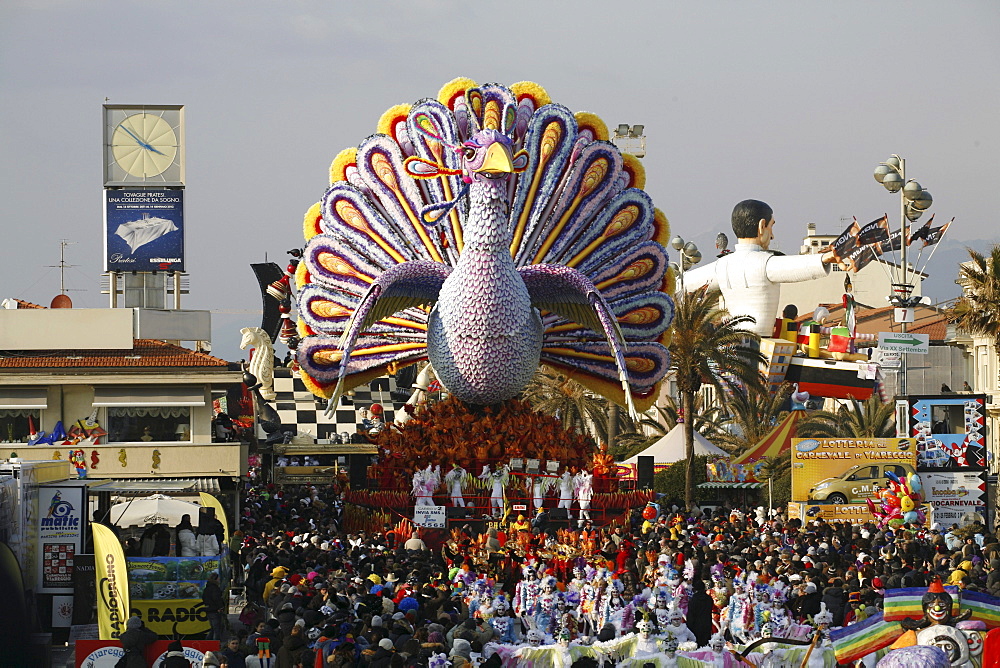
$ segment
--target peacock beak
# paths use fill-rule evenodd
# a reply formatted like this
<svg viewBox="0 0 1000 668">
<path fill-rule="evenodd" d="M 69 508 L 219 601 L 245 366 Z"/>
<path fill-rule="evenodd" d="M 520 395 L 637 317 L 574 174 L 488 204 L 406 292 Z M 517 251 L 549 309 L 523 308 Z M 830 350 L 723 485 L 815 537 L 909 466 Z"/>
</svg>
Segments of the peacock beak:
<svg viewBox="0 0 1000 668">
<path fill-rule="evenodd" d="M 477 173 L 498 174 L 511 173 L 513 169 L 512 161 L 505 147 L 499 143 L 494 143 L 488 147 L 482 166 L 475 170 Z"/>
</svg>

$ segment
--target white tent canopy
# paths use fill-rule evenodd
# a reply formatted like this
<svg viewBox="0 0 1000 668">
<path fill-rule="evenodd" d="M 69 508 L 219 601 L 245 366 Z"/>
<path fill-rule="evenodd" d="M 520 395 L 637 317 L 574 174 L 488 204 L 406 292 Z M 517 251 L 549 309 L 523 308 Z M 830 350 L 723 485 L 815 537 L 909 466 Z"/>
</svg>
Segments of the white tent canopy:
<svg viewBox="0 0 1000 668">
<path fill-rule="evenodd" d="M 652 456 L 655 464 L 669 464 L 686 459 L 684 436 L 684 423 L 678 423 L 673 429 L 650 446 L 636 455 L 621 463 L 623 466 L 638 465 L 638 456 Z M 729 456 L 728 453 L 714 445 L 706 438 L 697 431 L 694 431 L 694 455 Z"/>
<path fill-rule="evenodd" d="M 154 494 L 148 497 L 138 498 L 111 506 L 111 522 L 119 527 L 138 526 L 142 527 L 154 524 L 166 524 L 173 526 L 179 523 L 183 515 L 188 514 L 193 524 L 197 525 L 200 506 L 196 504 L 160 494 Z"/>
</svg>

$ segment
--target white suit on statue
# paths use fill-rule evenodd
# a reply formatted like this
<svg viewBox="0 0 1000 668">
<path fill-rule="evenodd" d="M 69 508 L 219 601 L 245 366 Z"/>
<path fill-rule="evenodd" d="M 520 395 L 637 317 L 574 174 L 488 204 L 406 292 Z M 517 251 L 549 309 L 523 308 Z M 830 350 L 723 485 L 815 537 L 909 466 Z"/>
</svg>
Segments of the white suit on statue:
<svg viewBox="0 0 1000 668">
<path fill-rule="evenodd" d="M 710 264 L 685 272 L 683 278 L 684 290 L 690 292 L 705 285 L 721 288 L 727 310 L 734 316 L 750 315 L 757 323 L 743 325 L 743 329 L 752 330 L 764 338 L 772 335 L 775 319 L 779 312 L 780 284 L 817 279 L 830 273 L 832 265 L 823 263 L 821 254 L 815 254 L 791 256 L 775 255 L 756 243 L 740 240 L 736 245 L 733 253 L 727 255 Z"/>
</svg>

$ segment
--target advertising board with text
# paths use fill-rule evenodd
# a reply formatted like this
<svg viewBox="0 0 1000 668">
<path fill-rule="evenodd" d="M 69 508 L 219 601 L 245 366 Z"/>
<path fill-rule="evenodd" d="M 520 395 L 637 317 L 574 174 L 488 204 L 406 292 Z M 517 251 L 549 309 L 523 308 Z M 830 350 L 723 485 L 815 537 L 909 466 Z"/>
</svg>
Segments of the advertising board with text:
<svg viewBox="0 0 1000 668">
<path fill-rule="evenodd" d="M 38 592 L 73 594 L 73 574 L 75 555 L 82 551 L 84 516 L 84 488 L 77 486 L 60 487 L 39 487 L 37 505 L 39 558 L 38 565 Z"/>
<path fill-rule="evenodd" d="M 788 505 L 788 519 L 798 519 L 805 524 L 812 520 L 822 520 L 828 523 L 843 522 L 859 525 L 875 521 L 866 504 L 814 504 L 799 502 L 793 502 Z"/>
<path fill-rule="evenodd" d="M 414 525 L 426 528 L 446 528 L 446 511 L 444 506 L 432 506 L 415 506 L 414 511 Z"/>
<path fill-rule="evenodd" d="M 157 189 L 123 188 L 105 190 L 105 270 L 118 272 L 127 271 L 149 272 L 154 271 L 184 271 L 184 191 L 180 189 Z"/>
<path fill-rule="evenodd" d="M 792 475 L 792 500 L 811 503 L 862 504 L 878 490 L 887 487 L 887 472 L 902 477 L 907 477 L 916 470 L 916 445 L 913 438 L 858 438 L 812 439 L 792 439 L 791 457 Z"/>
<path fill-rule="evenodd" d="M 930 503 L 933 509 L 933 520 L 947 526 L 954 524 L 964 525 L 963 519 L 971 514 L 978 514 L 985 519 L 987 501 L 985 473 L 972 471 L 958 472 L 920 472 L 925 500 Z"/>
<path fill-rule="evenodd" d="M 943 395 L 911 395 L 896 402 L 906 405 L 906 435 L 917 439 L 918 471 L 945 470 L 985 470 L 987 466 L 987 433 L 986 396 L 970 394 L 947 394 Z"/>
</svg>

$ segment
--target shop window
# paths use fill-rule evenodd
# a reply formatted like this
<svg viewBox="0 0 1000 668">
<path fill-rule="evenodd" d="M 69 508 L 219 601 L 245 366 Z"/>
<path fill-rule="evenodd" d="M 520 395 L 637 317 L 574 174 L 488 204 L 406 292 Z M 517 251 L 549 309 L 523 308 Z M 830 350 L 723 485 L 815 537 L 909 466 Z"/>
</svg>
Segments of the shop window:
<svg viewBox="0 0 1000 668">
<path fill-rule="evenodd" d="M 0 442 L 9 443 L 27 443 L 33 427 L 37 431 L 40 424 L 40 410 L 34 409 L 2 409 L 0 413 Z"/>
<path fill-rule="evenodd" d="M 189 407 L 118 407 L 107 409 L 108 417 L 107 422 L 108 442 L 144 442 L 191 441 L 190 429 L 191 421 Z"/>
</svg>

